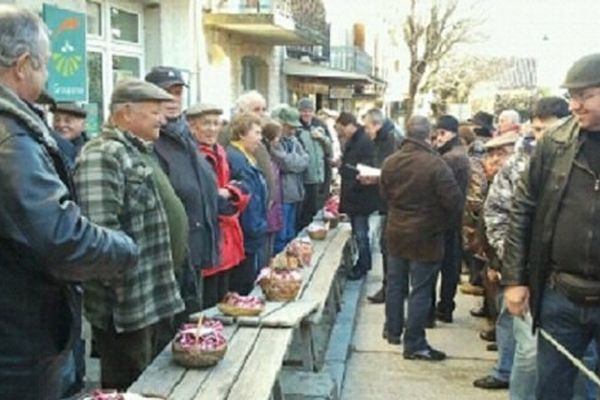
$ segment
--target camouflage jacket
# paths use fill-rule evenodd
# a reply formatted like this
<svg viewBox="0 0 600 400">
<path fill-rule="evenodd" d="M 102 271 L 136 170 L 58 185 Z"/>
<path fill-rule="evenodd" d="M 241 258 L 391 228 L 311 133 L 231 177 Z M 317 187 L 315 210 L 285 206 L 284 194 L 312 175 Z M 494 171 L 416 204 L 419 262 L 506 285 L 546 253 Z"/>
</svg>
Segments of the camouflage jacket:
<svg viewBox="0 0 600 400">
<path fill-rule="evenodd" d="M 477 237 L 478 228 L 480 224 L 479 221 L 483 205 L 488 188 L 488 184 L 481 158 L 476 156 L 469 157 L 471 169 L 471 174 L 467 189 L 466 200 L 463 217 L 463 243 L 465 248 L 473 253 L 481 253 L 481 248 L 480 241 Z"/>
<path fill-rule="evenodd" d="M 513 196 L 517 181 L 522 173 L 526 168 L 529 162 L 532 150 L 535 143 L 532 138 L 524 138 L 524 140 L 516 149 L 515 154 L 511 156 L 497 174 L 489 188 L 489 192 L 485 201 L 483 208 L 483 217 L 485 223 L 487 240 L 494 250 L 499 260 L 503 260 L 504 246 L 504 240 L 506 236 L 510 219 L 510 213 Z"/>
</svg>

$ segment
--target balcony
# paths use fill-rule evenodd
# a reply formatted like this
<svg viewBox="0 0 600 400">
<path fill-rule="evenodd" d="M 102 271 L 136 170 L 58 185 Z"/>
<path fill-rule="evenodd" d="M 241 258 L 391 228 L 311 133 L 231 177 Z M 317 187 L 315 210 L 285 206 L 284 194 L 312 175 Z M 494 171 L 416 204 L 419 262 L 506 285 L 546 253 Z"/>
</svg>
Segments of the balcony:
<svg viewBox="0 0 600 400">
<path fill-rule="evenodd" d="M 351 46 L 332 46 L 330 49 L 330 66 L 333 68 L 361 74 L 369 76 L 372 76 L 373 72 L 373 60 L 371 56 L 364 51 L 357 47 Z"/>
<path fill-rule="evenodd" d="M 325 18 L 325 10 L 322 0 L 217 0 L 217 5 L 204 14 L 204 24 L 208 27 L 235 33 L 258 42 L 276 45 L 298 45 L 302 46 L 315 45 L 326 45 L 328 41 L 328 30 Z"/>
</svg>

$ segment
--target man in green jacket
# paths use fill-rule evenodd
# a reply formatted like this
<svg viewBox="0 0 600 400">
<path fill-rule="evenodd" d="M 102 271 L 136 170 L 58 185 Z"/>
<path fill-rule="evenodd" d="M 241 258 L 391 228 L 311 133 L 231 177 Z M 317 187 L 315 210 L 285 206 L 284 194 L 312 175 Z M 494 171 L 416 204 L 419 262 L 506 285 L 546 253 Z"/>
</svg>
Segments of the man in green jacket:
<svg viewBox="0 0 600 400">
<path fill-rule="evenodd" d="M 573 116 L 545 135 L 537 145 L 529 166 L 518 183 L 513 204 L 509 229 L 505 238 L 502 281 L 505 286 L 505 300 L 507 308 L 514 316 L 523 316 L 531 303 L 534 325 L 548 333 L 577 358 L 581 358 L 591 340 L 600 337 L 600 213 L 600 54 L 591 54 L 575 62 L 568 72 L 563 87 L 569 90 L 569 107 Z M 541 335 L 538 342 L 536 399 L 571 399 L 577 368 Z"/>
</svg>

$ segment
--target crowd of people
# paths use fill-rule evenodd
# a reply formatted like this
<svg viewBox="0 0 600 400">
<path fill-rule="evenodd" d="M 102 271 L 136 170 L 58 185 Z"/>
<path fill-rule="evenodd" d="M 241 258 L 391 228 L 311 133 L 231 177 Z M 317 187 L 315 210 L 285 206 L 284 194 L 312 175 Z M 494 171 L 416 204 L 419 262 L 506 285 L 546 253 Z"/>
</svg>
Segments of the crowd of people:
<svg viewBox="0 0 600 400">
<path fill-rule="evenodd" d="M 481 111 L 465 122 L 446 114 L 432 122 L 422 115 L 408 119 L 405 134 L 378 108 L 361 115 L 316 108 L 313 99 L 303 97 L 293 106 L 281 103 L 268 111 L 265 98 L 254 90 L 239 97 L 227 122 L 222 108 L 205 102 L 182 107 L 187 84 L 178 68 L 156 65 L 144 78 L 118 81 L 111 96 L 107 121 L 95 139 L 85 132 L 86 109 L 74 103 L 57 103 L 43 91 L 50 45 L 46 29 L 37 15 L 15 6 L 1 6 L 0 15 L 0 266 L 3 276 L 0 303 L 0 392 L 7 398 L 55 400 L 79 392 L 85 384 L 85 343 L 81 338 L 83 314 L 92 327 L 93 353 L 100 358 L 102 387 L 124 390 L 135 380 L 172 338 L 178 326 L 192 313 L 214 306 L 230 291 L 249 294 L 259 271 L 313 220 L 341 178 L 339 211 L 348 217 L 358 252 L 347 279 L 363 279 L 372 268 L 369 217 L 378 212 L 382 221 L 380 241 L 384 273 L 382 288 L 368 298 L 374 303 L 385 303 L 384 339 L 394 346 L 402 343 L 405 360 L 442 361 L 447 354 L 428 345 L 425 332 L 439 321 L 452 324 L 461 270 L 467 271 L 470 279 L 460 286 L 463 292 L 483 297 L 482 307 L 471 310 L 472 317 L 487 317 L 488 327 L 479 334 L 499 356 L 493 370 L 473 383 L 481 389 L 509 389 L 511 399 L 571 399 L 574 391 L 594 399 L 595 388 L 574 385 L 577 369 L 552 345 L 535 333 L 541 327 L 578 358 L 584 357 L 595 370 L 600 329 L 600 289 L 597 194 L 600 190 L 600 55 L 585 56 L 570 68 L 564 84 L 571 98 L 545 97 L 536 102 L 527 125 L 516 110 L 503 110 L 497 116 Z M 362 173 L 361 165 L 381 173 Z"/>
</svg>

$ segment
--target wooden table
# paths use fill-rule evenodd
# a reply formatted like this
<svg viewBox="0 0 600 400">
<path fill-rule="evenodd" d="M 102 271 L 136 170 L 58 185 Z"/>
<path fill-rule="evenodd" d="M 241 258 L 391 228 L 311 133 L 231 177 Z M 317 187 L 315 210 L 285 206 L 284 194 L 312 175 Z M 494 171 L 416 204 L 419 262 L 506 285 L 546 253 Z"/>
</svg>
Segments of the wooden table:
<svg viewBox="0 0 600 400">
<path fill-rule="evenodd" d="M 311 327 L 320 321 L 338 269 L 342 250 L 350 235 L 349 224 L 341 224 L 338 228 L 331 230 L 324 241 L 314 241 L 314 253 L 311 267 L 303 270 L 303 283 L 296 301 L 286 303 L 268 302 L 261 316 L 232 319 L 221 315 L 216 308 L 203 311 L 204 315 L 223 320 L 228 341 L 228 348 L 223 360 L 213 367 L 205 369 L 187 369 L 172 363 L 171 345 L 167 346 L 131 387 L 128 391 L 142 394 L 155 395 L 174 400 L 198 400 L 202 399 L 217 400 L 254 400 L 283 399 L 278 376 L 296 328 L 300 330 L 303 346 L 303 366 L 309 370 L 314 370 Z M 262 294 L 258 286 L 253 293 Z"/>
</svg>

